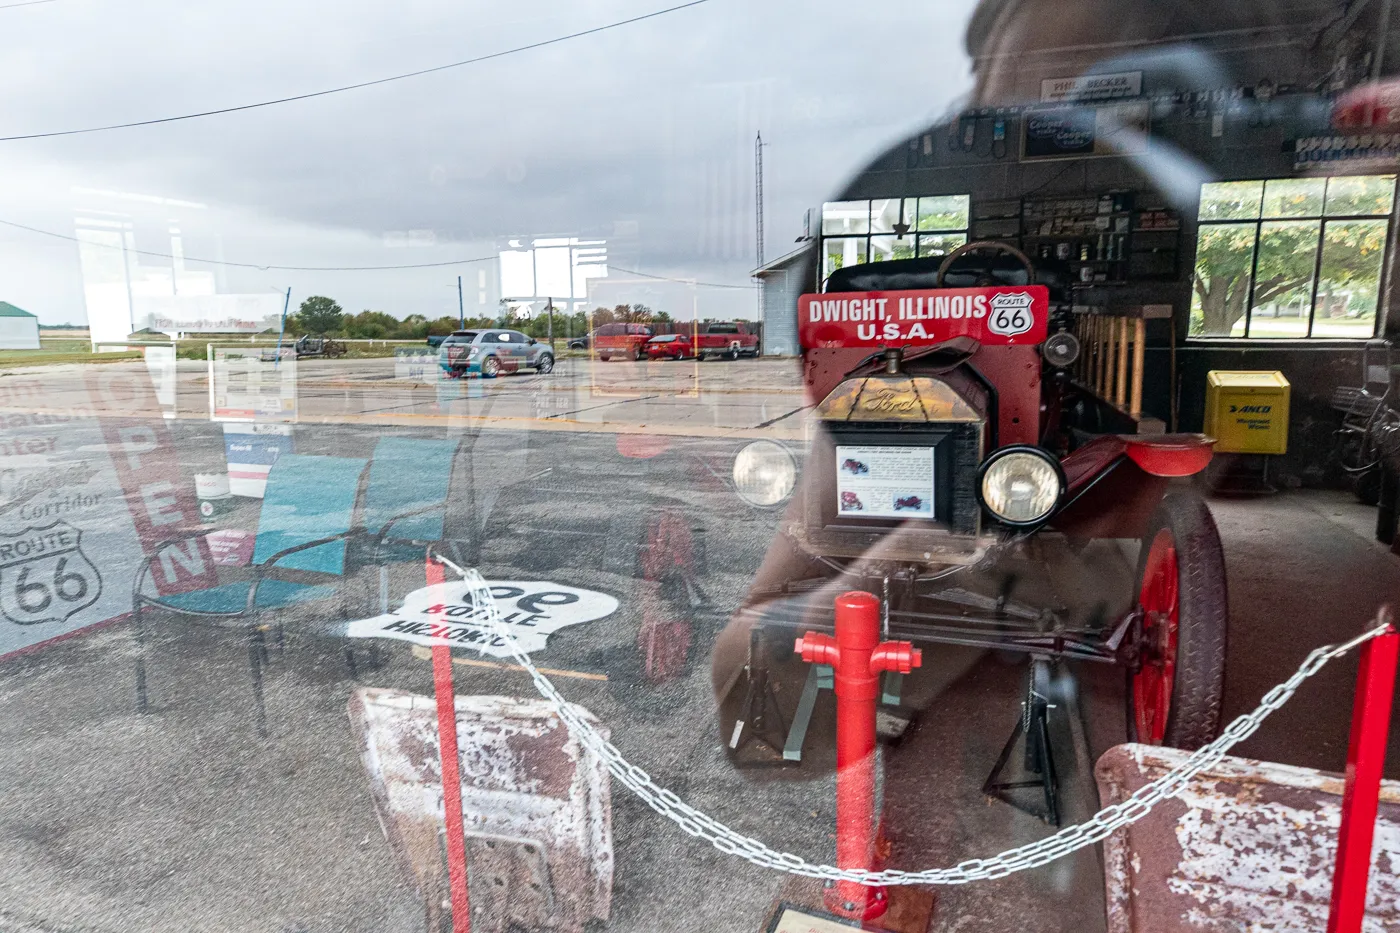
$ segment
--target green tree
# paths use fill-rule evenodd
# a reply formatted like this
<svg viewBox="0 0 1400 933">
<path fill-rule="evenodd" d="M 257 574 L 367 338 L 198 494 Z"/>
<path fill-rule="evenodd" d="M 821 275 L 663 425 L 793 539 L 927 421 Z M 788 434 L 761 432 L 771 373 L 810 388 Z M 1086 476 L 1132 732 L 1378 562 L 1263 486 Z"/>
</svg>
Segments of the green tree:
<svg viewBox="0 0 1400 933">
<path fill-rule="evenodd" d="M 331 299 L 323 296 L 312 296 L 303 301 L 299 308 L 297 316 L 300 323 L 308 332 L 316 334 L 327 334 L 339 331 L 342 325 L 344 315 L 342 307 Z"/>
</svg>

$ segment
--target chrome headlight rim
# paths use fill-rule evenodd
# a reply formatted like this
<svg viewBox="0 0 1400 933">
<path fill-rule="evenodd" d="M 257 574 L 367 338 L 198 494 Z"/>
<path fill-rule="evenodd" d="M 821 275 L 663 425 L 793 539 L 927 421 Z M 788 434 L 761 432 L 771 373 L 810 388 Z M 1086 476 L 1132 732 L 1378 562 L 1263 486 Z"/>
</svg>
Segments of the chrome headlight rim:
<svg viewBox="0 0 1400 933">
<path fill-rule="evenodd" d="M 998 449 L 985 459 L 977 472 L 976 492 L 979 503 L 986 514 L 1001 525 L 1015 529 L 1033 529 L 1044 525 L 1059 511 L 1067 490 L 1067 480 L 1060 462 L 1056 456 L 1043 448 L 1032 445 L 1012 445 Z M 1058 485 L 1058 491 L 1051 505 L 1043 515 L 1031 520 L 1020 521 L 1004 518 L 989 506 L 984 495 L 984 485 L 987 474 L 998 462 L 1014 454 L 1031 455 L 1043 461 L 1053 469 Z"/>
<path fill-rule="evenodd" d="M 766 439 L 759 439 L 750 442 L 738 450 L 733 459 L 730 479 L 736 495 L 751 507 L 758 509 L 776 509 L 782 507 L 791 499 L 797 484 L 797 460 L 790 449 L 777 441 Z M 754 451 L 760 451 L 766 456 L 780 455 L 782 459 L 778 461 L 785 464 L 786 474 L 784 478 L 786 489 L 780 496 L 770 502 L 754 497 L 747 492 L 739 474 L 742 459 L 747 454 L 751 456 L 757 455 Z"/>
</svg>

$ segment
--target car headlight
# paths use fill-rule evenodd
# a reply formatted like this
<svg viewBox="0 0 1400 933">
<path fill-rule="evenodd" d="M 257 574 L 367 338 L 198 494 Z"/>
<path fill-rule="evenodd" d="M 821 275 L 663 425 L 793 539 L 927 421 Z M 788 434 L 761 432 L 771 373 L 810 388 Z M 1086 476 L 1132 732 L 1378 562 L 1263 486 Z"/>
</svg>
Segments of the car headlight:
<svg viewBox="0 0 1400 933">
<path fill-rule="evenodd" d="M 978 486 L 979 496 L 984 507 L 1001 522 L 1014 526 L 1031 526 L 1046 520 L 1059 504 L 1066 485 L 1063 473 L 1056 459 L 1046 452 L 1034 447 L 1009 447 L 995 453 L 983 464 Z"/>
<path fill-rule="evenodd" d="M 787 449 L 772 441 L 758 440 L 744 447 L 735 458 L 732 472 L 734 484 L 738 495 L 753 506 L 770 507 L 779 504 L 791 494 L 796 482 L 796 463 Z"/>
</svg>

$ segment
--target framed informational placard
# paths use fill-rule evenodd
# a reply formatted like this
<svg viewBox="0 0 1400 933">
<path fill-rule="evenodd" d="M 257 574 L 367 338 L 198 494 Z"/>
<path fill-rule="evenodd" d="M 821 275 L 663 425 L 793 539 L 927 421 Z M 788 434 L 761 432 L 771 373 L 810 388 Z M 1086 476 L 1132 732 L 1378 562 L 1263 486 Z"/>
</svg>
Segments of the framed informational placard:
<svg viewBox="0 0 1400 933">
<path fill-rule="evenodd" d="M 838 514 L 845 517 L 935 519 L 935 448 L 930 446 L 841 446 L 836 446 Z"/>
<path fill-rule="evenodd" d="M 1135 101 L 1091 106 L 1064 106 L 1026 110 L 1022 118 L 1022 157 L 1028 160 L 1119 156 L 1138 154 L 1146 150 L 1150 125 L 1150 108 L 1146 102 Z"/>
</svg>

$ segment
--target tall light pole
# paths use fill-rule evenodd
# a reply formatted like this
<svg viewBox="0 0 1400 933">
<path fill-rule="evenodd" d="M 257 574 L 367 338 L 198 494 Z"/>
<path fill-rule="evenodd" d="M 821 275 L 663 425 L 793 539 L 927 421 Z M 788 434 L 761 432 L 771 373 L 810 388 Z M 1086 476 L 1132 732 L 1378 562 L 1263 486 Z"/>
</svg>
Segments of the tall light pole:
<svg viewBox="0 0 1400 933">
<path fill-rule="evenodd" d="M 280 365 L 281 352 L 289 308 L 291 287 L 288 287 L 284 301 L 284 308 L 281 317 L 279 336 L 277 347 L 276 357 L 274 363 L 274 370 L 278 369 Z"/>
<path fill-rule="evenodd" d="M 465 329 L 464 304 L 463 295 L 462 276 L 458 274 L 457 281 L 457 286 L 459 301 L 459 329 Z"/>
</svg>

